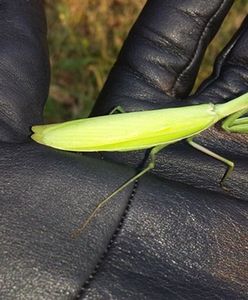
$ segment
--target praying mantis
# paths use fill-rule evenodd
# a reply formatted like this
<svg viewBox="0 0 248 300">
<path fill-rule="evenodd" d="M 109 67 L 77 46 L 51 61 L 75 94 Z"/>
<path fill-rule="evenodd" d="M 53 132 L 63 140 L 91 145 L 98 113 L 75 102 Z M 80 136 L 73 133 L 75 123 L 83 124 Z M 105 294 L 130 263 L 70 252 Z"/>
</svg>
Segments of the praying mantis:
<svg viewBox="0 0 248 300">
<path fill-rule="evenodd" d="M 31 127 L 34 134 L 30 137 L 37 142 L 44 145 L 63 150 L 81 152 L 104 151 L 128 151 L 152 148 L 151 149 L 146 167 L 119 187 L 97 205 L 86 221 L 83 222 L 74 233 L 73 236 L 79 235 L 91 221 L 102 207 L 115 195 L 149 171 L 155 167 L 156 155 L 163 149 L 169 145 L 184 139 L 194 148 L 226 164 L 227 169 L 220 182 L 221 187 L 234 168 L 234 163 L 227 159 L 198 144 L 194 141 L 194 137 L 223 119 L 222 126 L 223 130 L 229 132 L 244 133 L 248 133 L 248 117 L 243 117 L 248 111 L 248 92 L 234 99 L 222 104 L 200 104 L 188 106 L 145 111 L 131 112 L 124 112 L 121 107 L 117 107 L 111 111 L 110 115 L 75 120 L 57 124 L 39 125 Z M 122 114 L 115 114 L 119 112 Z"/>
</svg>

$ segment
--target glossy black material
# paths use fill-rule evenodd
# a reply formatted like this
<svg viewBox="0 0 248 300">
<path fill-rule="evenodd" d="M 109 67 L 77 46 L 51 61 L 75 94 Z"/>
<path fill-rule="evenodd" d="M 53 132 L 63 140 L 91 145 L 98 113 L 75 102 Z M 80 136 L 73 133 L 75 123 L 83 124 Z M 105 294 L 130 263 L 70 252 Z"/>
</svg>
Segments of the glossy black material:
<svg viewBox="0 0 248 300">
<path fill-rule="evenodd" d="M 99 154 L 88 155 L 58 151 L 36 144 L 29 139 L 30 126 L 40 122 L 49 84 L 49 68 L 46 41 L 46 25 L 41 1 L 0 1 L 0 110 L 0 198 L 1 228 L 0 265 L 1 299 L 236 299 L 247 299 L 247 246 L 248 138 L 244 135 L 223 133 L 218 126 L 200 135 L 198 141 L 236 162 L 236 168 L 232 176 L 226 183 L 227 191 L 220 189 L 218 183 L 225 171 L 225 166 L 191 148 L 183 142 L 170 146 L 159 155 L 156 167 L 151 174 L 144 177 L 133 192 L 131 186 L 111 200 L 77 239 L 71 239 L 71 233 L 89 214 L 98 202 L 134 173 L 134 167 L 141 163 L 146 153 L 142 152 L 104 154 L 104 158 Z M 196 96 L 188 97 L 197 73 L 205 49 L 221 24 L 233 1 L 179 1 L 149 0 L 130 34 L 92 113 L 96 115 L 105 114 L 119 103 L 127 110 L 137 110 L 180 105 L 207 101 L 221 102 L 247 91 L 248 59 L 248 28 L 246 22 L 217 60 L 214 73 L 201 87 Z"/>
</svg>

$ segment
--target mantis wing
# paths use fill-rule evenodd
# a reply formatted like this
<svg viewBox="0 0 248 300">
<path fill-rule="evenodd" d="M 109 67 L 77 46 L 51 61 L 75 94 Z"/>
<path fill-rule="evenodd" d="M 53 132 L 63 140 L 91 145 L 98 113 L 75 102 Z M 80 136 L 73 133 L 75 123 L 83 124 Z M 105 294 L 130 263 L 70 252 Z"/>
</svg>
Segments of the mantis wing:
<svg viewBox="0 0 248 300">
<path fill-rule="evenodd" d="M 118 115 L 111 115 L 78 120 L 57 124 L 41 126 L 32 126 L 33 133 L 32 137 L 35 141 L 59 149 L 75 151 L 125 151 L 143 149 L 152 147 L 162 144 L 170 144 L 195 134 L 207 128 L 216 122 L 218 118 L 211 104 L 198 105 L 176 108 L 139 112 L 125 113 Z"/>
</svg>

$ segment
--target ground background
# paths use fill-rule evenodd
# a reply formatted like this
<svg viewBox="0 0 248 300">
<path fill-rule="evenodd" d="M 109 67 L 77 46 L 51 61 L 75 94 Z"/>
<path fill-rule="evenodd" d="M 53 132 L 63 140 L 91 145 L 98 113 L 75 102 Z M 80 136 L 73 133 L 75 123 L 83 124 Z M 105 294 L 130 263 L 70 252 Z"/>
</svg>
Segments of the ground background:
<svg viewBox="0 0 248 300">
<path fill-rule="evenodd" d="M 61 0 L 55 1 L 51 0 L 46 0 L 46 6 L 48 21 L 48 35 L 52 73 L 49 97 L 45 109 L 45 122 L 62 122 L 60 121 L 84 117 L 88 115 L 106 79 L 108 73 L 116 58 L 124 40 L 146 1 L 142 0 Z M 227 17 L 220 31 L 210 45 L 205 56 L 202 66 L 200 70 L 196 86 L 211 73 L 213 60 L 237 29 L 248 11 L 248 0 L 236 0 L 233 8 Z"/>
</svg>

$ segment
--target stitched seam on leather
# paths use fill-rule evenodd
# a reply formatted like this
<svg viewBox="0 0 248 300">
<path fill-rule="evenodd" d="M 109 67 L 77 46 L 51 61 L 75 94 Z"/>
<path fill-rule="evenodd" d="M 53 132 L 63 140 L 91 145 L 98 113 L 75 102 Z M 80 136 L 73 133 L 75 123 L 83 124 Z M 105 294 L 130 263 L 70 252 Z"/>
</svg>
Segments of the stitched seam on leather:
<svg viewBox="0 0 248 300">
<path fill-rule="evenodd" d="M 198 41 L 196 49 L 194 52 L 195 53 L 188 63 L 182 71 L 178 76 L 175 81 L 171 90 L 171 95 L 174 96 L 175 96 L 176 91 L 175 93 L 176 86 L 178 82 L 191 67 L 194 62 L 195 58 L 198 56 L 199 50 L 200 48 L 201 50 L 201 43 L 203 39 L 204 39 L 207 32 L 210 24 L 211 24 L 218 14 L 219 12 L 226 3 L 226 1 L 223 1 L 220 5 L 219 7 L 213 15 L 209 20 L 206 25 Z"/>
<path fill-rule="evenodd" d="M 95 267 L 91 273 L 88 277 L 88 278 L 83 284 L 78 293 L 75 297 L 75 299 L 79 299 L 84 296 L 84 294 L 90 286 L 90 284 L 93 280 L 99 271 L 101 266 L 108 254 L 118 235 L 123 226 L 124 222 L 129 210 L 138 188 L 139 180 L 136 180 L 134 184 L 126 206 L 119 223 L 112 236 L 105 250 L 101 256 L 100 257 Z"/>
</svg>

